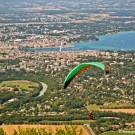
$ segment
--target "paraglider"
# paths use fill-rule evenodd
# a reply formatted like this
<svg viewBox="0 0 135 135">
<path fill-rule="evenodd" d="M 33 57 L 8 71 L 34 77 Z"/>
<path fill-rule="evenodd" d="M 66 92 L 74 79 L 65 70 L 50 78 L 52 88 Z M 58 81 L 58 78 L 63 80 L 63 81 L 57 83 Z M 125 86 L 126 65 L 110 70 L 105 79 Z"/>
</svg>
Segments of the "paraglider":
<svg viewBox="0 0 135 135">
<path fill-rule="evenodd" d="M 90 119 L 94 119 L 94 115 L 91 111 L 88 115 L 89 120 Z"/>
<path fill-rule="evenodd" d="M 77 66 L 71 70 L 65 79 L 64 84 L 64 89 L 66 89 L 72 80 L 79 74 L 85 70 L 93 66 L 95 66 L 103 70 L 105 74 L 106 74 L 110 73 L 110 69 L 111 70 L 109 66 L 107 64 L 99 62 L 85 62 L 87 63 L 82 63 Z"/>
</svg>

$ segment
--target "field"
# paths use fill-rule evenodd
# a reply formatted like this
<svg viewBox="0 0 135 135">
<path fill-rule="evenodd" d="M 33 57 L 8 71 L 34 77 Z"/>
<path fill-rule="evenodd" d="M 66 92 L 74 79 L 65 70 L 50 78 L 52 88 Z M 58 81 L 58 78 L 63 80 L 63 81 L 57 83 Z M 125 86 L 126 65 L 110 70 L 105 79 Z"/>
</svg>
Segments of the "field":
<svg viewBox="0 0 135 135">
<path fill-rule="evenodd" d="M 119 112 L 126 113 L 135 114 L 135 109 L 99 109 L 102 111 L 106 111 Z"/>
<path fill-rule="evenodd" d="M 77 123 L 88 124 L 94 122 L 94 120 L 72 120 L 72 123 Z"/>
<path fill-rule="evenodd" d="M 106 111 L 119 112 L 126 113 L 135 114 L 135 109 L 131 109 L 135 107 L 135 106 L 129 103 L 125 104 L 123 103 L 115 104 L 117 103 L 113 103 L 109 106 L 107 105 L 103 106 L 105 105 L 99 106 L 95 105 L 95 104 L 87 106 L 88 111 L 89 110 L 96 111 Z M 130 109 L 125 109 L 125 108 L 129 108 Z M 115 109 L 113 109 L 113 108 L 117 108 Z M 103 108 L 105 109 L 100 109 Z M 112 108 L 111 110 L 110 108 L 111 108 Z"/>
<path fill-rule="evenodd" d="M 14 87 L 19 88 L 23 90 L 29 90 L 30 91 L 34 89 L 32 88 L 38 87 L 38 84 L 30 81 L 24 80 L 16 80 L 12 81 L 4 81 L 0 83 L 0 86 L 3 87 Z"/>
<path fill-rule="evenodd" d="M 100 110 L 99 106 L 96 105 L 96 104 L 92 104 L 87 106 L 87 110 L 97 111 Z"/>
<path fill-rule="evenodd" d="M 0 128 L 4 128 L 3 129 L 7 135 L 12 135 L 14 132 L 14 130 L 18 130 L 18 127 L 22 129 L 31 128 L 37 128 L 35 129 L 45 128 L 45 129 L 48 133 L 49 131 L 53 133 L 54 134 L 55 134 L 57 129 L 65 129 L 65 125 L 3 125 L 1 126 L 0 127 Z M 89 131 L 86 129 L 86 127 L 79 125 L 78 127 L 77 125 L 77 130 L 78 132 L 80 128 L 81 129 L 83 130 L 83 135 L 90 135 Z"/>
<path fill-rule="evenodd" d="M 135 110 L 135 105 L 134 105 L 130 103 L 109 103 L 106 105 L 102 105 L 98 107 L 101 109 L 120 109 L 127 108 L 125 109 L 131 108 L 129 109 L 133 108 L 132 109 L 134 108 Z"/>
<path fill-rule="evenodd" d="M 102 135 L 135 135 L 135 129 L 131 129 L 133 130 L 130 129 L 128 130 L 122 130 L 110 132 L 103 133 Z"/>
</svg>

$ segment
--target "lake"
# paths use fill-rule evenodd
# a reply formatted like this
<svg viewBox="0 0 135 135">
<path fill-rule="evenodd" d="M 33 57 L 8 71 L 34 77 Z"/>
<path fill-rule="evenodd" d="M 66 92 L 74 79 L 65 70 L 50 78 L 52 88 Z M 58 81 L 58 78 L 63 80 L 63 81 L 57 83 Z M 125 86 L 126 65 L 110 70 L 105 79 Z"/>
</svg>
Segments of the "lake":
<svg viewBox="0 0 135 135">
<path fill-rule="evenodd" d="M 104 35 L 100 36 L 96 36 L 100 39 L 97 41 L 87 41 L 79 42 L 71 44 L 71 47 L 63 47 L 62 46 L 61 51 L 77 51 L 94 50 L 123 50 L 127 51 L 131 50 L 135 50 L 135 31 L 131 31 L 127 32 L 122 32 L 111 34 Z M 35 48 L 27 48 L 28 51 L 40 52 L 49 51 L 60 51 L 60 47 L 58 48 L 37 48 L 39 49 Z"/>
</svg>

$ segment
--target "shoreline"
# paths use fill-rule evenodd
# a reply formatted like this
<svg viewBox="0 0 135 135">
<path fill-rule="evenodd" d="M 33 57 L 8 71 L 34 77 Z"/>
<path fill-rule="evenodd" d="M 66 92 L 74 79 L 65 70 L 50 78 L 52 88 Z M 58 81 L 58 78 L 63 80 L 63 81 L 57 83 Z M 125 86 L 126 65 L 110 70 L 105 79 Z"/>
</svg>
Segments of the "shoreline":
<svg viewBox="0 0 135 135">
<path fill-rule="evenodd" d="M 135 31 L 123 31 L 125 32 L 120 32 L 111 34 L 101 35 L 97 35 L 101 38 L 100 39 L 99 41 L 92 41 L 90 40 L 77 42 L 67 43 L 67 45 L 65 45 L 61 46 L 61 45 L 53 47 L 22 47 L 22 50 L 26 51 L 35 52 L 53 52 L 66 51 L 70 52 L 70 51 L 74 52 L 79 51 L 95 50 L 114 51 L 130 51 L 135 50 L 134 43 L 134 39 Z M 20 49 L 21 51 L 21 48 Z"/>
</svg>

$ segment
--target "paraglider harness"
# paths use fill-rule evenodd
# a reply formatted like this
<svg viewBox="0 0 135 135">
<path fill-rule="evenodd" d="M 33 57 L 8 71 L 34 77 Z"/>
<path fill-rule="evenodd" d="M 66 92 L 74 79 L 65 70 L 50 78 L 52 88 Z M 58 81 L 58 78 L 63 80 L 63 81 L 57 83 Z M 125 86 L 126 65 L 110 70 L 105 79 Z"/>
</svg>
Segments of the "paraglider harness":
<svg viewBox="0 0 135 135">
<path fill-rule="evenodd" d="M 90 119 L 94 119 L 94 114 L 91 112 L 89 112 L 88 117 Z"/>
<path fill-rule="evenodd" d="M 110 66 L 109 66 L 104 62 L 103 62 L 106 67 L 106 68 L 104 72 L 106 75 L 110 73 L 111 69 Z"/>
</svg>

